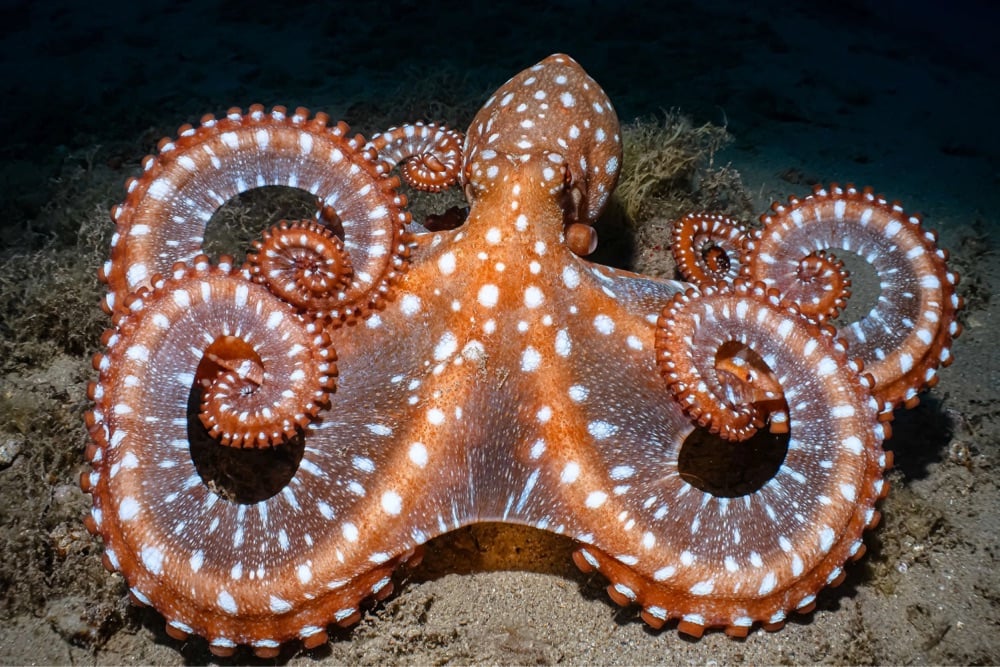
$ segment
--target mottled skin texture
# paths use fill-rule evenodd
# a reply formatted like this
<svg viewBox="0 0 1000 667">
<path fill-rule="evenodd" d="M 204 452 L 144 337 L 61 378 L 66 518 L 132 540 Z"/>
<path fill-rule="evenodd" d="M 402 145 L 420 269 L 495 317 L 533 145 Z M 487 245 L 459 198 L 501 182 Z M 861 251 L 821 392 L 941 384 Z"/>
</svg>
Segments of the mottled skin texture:
<svg viewBox="0 0 1000 667">
<path fill-rule="evenodd" d="M 863 553 L 861 532 L 879 520 L 873 504 L 884 491 L 879 404 L 841 343 L 763 285 L 743 281 L 699 294 L 686 284 L 618 271 L 582 260 L 593 240 L 589 230 L 615 186 L 622 154 L 617 117 L 600 87 L 570 58 L 558 54 L 517 75 L 487 101 L 466 134 L 460 178 L 471 207 L 466 223 L 454 230 L 415 235 L 403 231 L 409 219 L 379 151 L 395 163 L 416 152 L 434 174 L 455 171 L 425 143 L 393 144 L 406 130 L 392 131 L 372 145 L 302 110 L 238 113 L 182 131 L 177 143 L 167 142 L 112 215 L 118 226 L 111 259 L 102 270 L 117 328 L 106 336 L 88 424 L 95 443 L 86 452 L 94 468 L 81 482 L 95 500 L 88 527 L 105 539 L 107 566 L 124 574 L 134 598 L 161 611 L 173 636 L 202 635 L 220 656 L 248 643 L 259 656 L 273 656 L 284 641 L 299 637 L 309 648 L 325 641 L 327 623 L 355 623 L 361 599 L 391 592 L 390 572 L 435 535 L 481 520 L 522 523 L 569 536 L 580 543 L 576 564 L 608 575 L 616 602 L 640 604 L 651 626 L 676 618 L 682 631 L 697 636 L 708 626 L 744 635 L 755 621 L 777 628 L 791 609 L 810 610 L 817 590 L 842 579 L 844 562 Z M 191 461 L 189 400 L 202 358 L 223 337 L 243 339 L 248 359 L 225 358 L 221 368 L 244 369 L 260 387 L 303 376 L 301 370 L 273 372 L 257 348 L 287 325 L 299 332 L 288 354 L 297 358 L 314 346 L 336 350 L 336 389 L 322 374 L 302 399 L 305 452 L 291 480 L 271 497 L 247 504 L 221 499 L 204 483 Z M 260 184 L 290 184 L 314 192 L 326 218 L 341 222 L 351 278 L 336 280 L 323 306 L 293 308 L 261 285 L 274 270 L 210 268 L 196 253 L 210 212 L 235 193 Z M 754 379 L 721 380 L 714 366 L 718 348 L 735 342 L 754 351 L 768 368 L 755 376 L 783 387 L 790 438 L 783 467 L 759 490 L 738 498 L 721 498 L 691 486 L 678 471 L 678 454 L 696 419 L 711 425 L 736 395 L 759 396 Z M 724 397 L 718 408 L 697 399 L 701 387 Z M 738 378 L 749 354 L 729 360 Z M 453 152 L 457 134 L 441 134 L 446 150 Z M 335 246 L 302 236 L 301 247 Z M 316 268 L 296 249 L 294 262 Z"/>
</svg>

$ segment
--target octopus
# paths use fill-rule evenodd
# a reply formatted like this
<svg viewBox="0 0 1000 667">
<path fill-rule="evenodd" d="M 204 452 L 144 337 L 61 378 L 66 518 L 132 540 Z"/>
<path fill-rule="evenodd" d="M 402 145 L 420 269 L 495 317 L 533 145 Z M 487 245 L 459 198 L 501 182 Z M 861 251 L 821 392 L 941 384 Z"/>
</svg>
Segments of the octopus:
<svg viewBox="0 0 1000 667">
<path fill-rule="evenodd" d="M 391 594 L 396 567 L 418 561 L 428 539 L 476 522 L 520 523 L 574 539 L 576 565 L 605 576 L 614 602 L 639 607 L 642 620 L 696 637 L 712 627 L 743 637 L 757 624 L 776 631 L 792 612 L 809 613 L 820 590 L 843 581 L 845 564 L 864 553 L 863 532 L 877 524 L 891 456 L 882 449 L 893 411 L 933 384 L 958 332 L 956 277 L 921 220 L 867 189 L 831 186 L 775 206 L 756 230 L 706 213 L 679 222 L 675 240 L 685 281 L 640 275 L 585 260 L 598 241 L 593 225 L 614 191 L 623 155 L 619 121 L 607 95 L 571 57 L 557 53 L 514 76 L 486 101 L 464 135 L 439 125 L 414 123 L 366 139 L 320 113 L 255 106 L 181 127 L 175 139 L 163 139 L 112 214 L 116 229 L 100 278 L 109 286 L 104 305 L 113 321 L 93 362 L 99 378 L 89 386 L 87 470 L 80 481 L 94 502 L 85 524 L 103 540 L 103 564 L 125 578 L 132 601 L 156 608 L 172 637 L 204 636 L 213 654 L 230 655 L 242 644 L 264 658 L 296 638 L 308 649 L 328 641 L 328 627 L 358 622 L 364 602 Z M 679 453 L 696 430 L 739 442 L 765 427 L 788 440 L 775 474 L 753 490 L 729 495 L 702 490 L 680 469 Z M 204 232 L 216 209 L 241 192 L 271 184 L 301 189 L 316 197 L 316 219 L 283 222 L 261 234 L 244 261 L 203 255 Z M 191 451 L 201 441 L 239 457 L 300 447 L 289 479 L 267 497 L 242 499 L 222 494 L 197 468 Z M 432 192 L 458 183 L 469 202 L 468 216 L 432 232 L 411 220 L 399 180 Z M 850 285 L 833 249 L 860 255 L 874 266 L 881 285 L 877 303 L 859 322 L 833 327 Z"/>
</svg>

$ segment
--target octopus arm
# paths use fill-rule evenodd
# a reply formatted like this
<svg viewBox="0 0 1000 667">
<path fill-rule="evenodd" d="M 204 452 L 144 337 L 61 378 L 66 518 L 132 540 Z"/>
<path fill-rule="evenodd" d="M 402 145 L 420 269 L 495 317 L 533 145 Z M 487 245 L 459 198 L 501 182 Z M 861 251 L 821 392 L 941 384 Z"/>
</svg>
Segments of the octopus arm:
<svg viewBox="0 0 1000 667">
<path fill-rule="evenodd" d="M 128 182 L 126 200 L 112 209 L 112 218 L 116 225 L 111 257 L 99 273 L 111 290 L 105 305 L 111 311 L 120 309 L 128 293 L 148 284 L 152 275 L 168 273 L 174 262 L 191 260 L 201 252 L 205 229 L 216 210 L 237 194 L 262 186 L 284 186 L 302 189 L 316 196 L 320 214 L 328 210 L 344 231 L 344 245 L 354 272 L 344 291 L 342 302 L 356 305 L 345 317 L 361 315 L 376 307 L 405 266 L 404 226 L 410 215 L 402 210 L 406 200 L 395 191 L 399 180 L 386 177 L 389 166 L 379 160 L 373 148 L 365 149 L 362 137 L 351 137 L 346 123 L 331 125 L 325 113 L 312 116 L 302 107 L 291 114 L 280 106 L 268 113 L 256 104 L 245 114 L 235 107 L 222 119 L 206 116 L 198 127 L 183 126 L 177 138 L 160 141 L 160 154 L 145 158 L 143 175 Z"/>
<path fill-rule="evenodd" d="M 883 492 L 882 468 L 887 464 L 880 445 L 884 435 L 870 390 L 847 360 L 843 346 L 802 317 L 765 300 L 763 286 L 752 289 L 743 283 L 731 291 L 692 298 L 693 292 L 676 295 L 661 315 L 659 329 L 671 332 L 670 341 L 686 341 L 691 350 L 676 350 L 676 354 L 708 356 L 733 335 L 768 362 L 785 391 L 791 428 L 787 455 L 776 475 L 756 491 L 737 498 L 719 497 L 695 488 L 678 473 L 678 453 L 689 430 L 679 421 L 677 404 L 649 385 L 650 368 L 621 363 L 603 366 L 601 350 L 583 346 L 574 362 L 600 379 L 589 383 L 588 402 L 576 407 L 586 415 L 577 438 L 568 438 L 564 456 L 574 462 L 575 481 L 558 486 L 580 522 L 578 565 L 600 570 L 612 580 L 608 591 L 617 602 L 642 604 L 646 620 L 656 625 L 679 618 L 681 631 L 698 636 L 706 627 L 723 627 L 735 634 L 745 633 L 754 622 L 781 623 L 791 609 L 809 610 L 817 590 L 840 579 L 844 562 L 864 552 L 860 533 L 877 519 L 873 505 Z"/>
</svg>

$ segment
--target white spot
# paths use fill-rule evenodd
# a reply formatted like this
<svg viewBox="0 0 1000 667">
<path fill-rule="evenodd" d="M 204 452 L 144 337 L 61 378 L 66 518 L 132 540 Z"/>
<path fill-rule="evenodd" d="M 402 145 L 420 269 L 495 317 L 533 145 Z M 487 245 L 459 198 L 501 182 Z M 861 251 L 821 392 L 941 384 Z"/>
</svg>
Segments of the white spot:
<svg viewBox="0 0 1000 667">
<path fill-rule="evenodd" d="M 791 319 L 786 319 L 781 322 L 778 328 L 777 332 L 780 338 L 785 339 L 793 331 L 794 327 L 794 323 Z"/>
<path fill-rule="evenodd" d="M 899 359 L 899 365 L 901 373 L 908 373 L 913 367 L 913 356 L 907 353 L 901 353 Z"/>
<path fill-rule="evenodd" d="M 367 424 L 366 427 L 370 432 L 376 435 L 383 436 L 388 436 L 392 434 L 392 429 L 382 424 L 374 424 Z"/>
<path fill-rule="evenodd" d="M 842 441 L 842 446 L 855 454 L 861 454 L 863 447 L 861 440 L 856 436 L 849 436 Z"/>
<path fill-rule="evenodd" d="M 404 315 L 411 316 L 419 312 L 421 308 L 421 302 L 420 298 L 413 294 L 408 293 L 402 296 L 400 303 L 400 308 Z"/>
<path fill-rule="evenodd" d="M 597 331 L 605 335 L 610 335 L 615 329 L 614 321 L 606 315 L 601 314 L 594 317 L 594 325 Z"/>
<path fill-rule="evenodd" d="M 530 455 L 532 459 L 537 459 L 544 453 L 546 448 L 546 442 L 542 439 L 538 439 L 533 443 L 530 451 Z"/>
<path fill-rule="evenodd" d="M 222 610 L 231 615 L 236 615 L 238 611 L 235 601 L 231 594 L 224 590 L 221 590 L 218 594 L 216 600 L 217 604 Z"/>
<path fill-rule="evenodd" d="M 139 504 L 132 496 L 126 496 L 120 503 L 118 512 L 119 518 L 123 521 L 128 521 L 133 519 L 138 515 L 140 508 Z"/>
<path fill-rule="evenodd" d="M 523 351 L 521 362 L 521 370 L 524 372 L 532 372 L 538 369 L 541 362 L 541 355 L 533 347 L 529 346 Z"/>
<path fill-rule="evenodd" d="M 383 493 L 381 500 L 382 508 L 386 513 L 394 516 L 400 514 L 402 507 L 402 500 L 399 494 L 393 490 L 390 490 Z"/>
<path fill-rule="evenodd" d="M 157 576 L 162 573 L 164 558 L 164 554 L 159 548 L 152 546 L 144 546 L 141 551 L 141 558 L 144 565 L 149 572 Z"/>
<path fill-rule="evenodd" d="M 497 286 L 492 284 L 484 284 L 479 290 L 477 296 L 478 302 L 484 307 L 490 308 L 494 307 L 497 303 L 499 295 L 499 291 Z"/>
<path fill-rule="evenodd" d="M 537 286 L 530 286 L 525 290 L 524 297 L 525 305 L 529 308 L 535 308 L 541 305 L 544 300 L 544 294 Z"/>
<path fill-rule="evenodd" d="M 602 440 L 612 436 L 618 431 L 618 427 L 605 421 L 597 420 L 588 423 L 587 429 L 589 434 L 597 440 Z"/>
<path fill-rule="evenodd" d="M 558 355 L 562 357 L 567 357 L 571 353 L 572 343 L 568 333 L 566 329 L 561 329 L 556 333 L 555 342 L 555 350 Z"/>
<path fill-rule="evenodd" d="M 775 588 L 777 581 L 776 576 L 774 572 L 768 572 L 765 576 L 758 590 L 758 595 L 762 597 L 768 595 Z"/>
<path fill-rule="evenodd" d="M 586 506 L 591 509 L 595 509 L 601 507 L 607 499 L 607 494 L 602 491 L 593 491 L 587 495 L 585 502 Z"/>
<path fill-rule="evenodd" d="M 567 265 L 563 268 L 562 275 L 563 282 L 569 289 L 575 289 L 580 283 L 580 273 L 573 265 Z"/>
<path fill-rule="evenodd" d="M 692 595 L 697 596 L 706 596 L 711 594 L 714 589 L 714 580 L 711 579 L 698 582 L 691 586 L 689 590 Z"/>
<path fill-rule="evenodd" d="M 421 468 L 425 467 L 428 461 L 428 453 L 426 447 L 421 442 L 414 442 L 409 449 L 409 458 L 414 464 Z"/>
<path fill-rule="evenodd" d="M 270 596 L 269 607 L 272 613 L 279 614 L 289 612 L 292 608 L 292 604 L 285 600 L 272 595 Z"/>
<path fill-rule="evenodd" d="M 827 526 L 824 526 L 820 533 L 820 547 L 823 553 L 829 552 L 833 545 L 835 540 L 835 534 L 831 527 Z"/>
<path fill-rule="evenodd" d="M 173 300 L 177 306 L 184 309 L 188 309 L 190 306 L 190 296 L 185 290 L 175 290 L 171 295 Z"/>
<path fill-rule="evenodd" d="M 162 201 L 169 196 L 173 189 L 172 184 L 168 181 L 164 179 L 157 179 L 150 184 L 147 192 L 150 197 L 157 200 Z M 146 227 L 146 234 L 150 228 L 146 225 L 134 225 L 130 230 L 130 234 L 134 235 L 138 235 L 137 228 L 142 227 Z"/>
<path fill-rule="evenodd" d="M 438 267 L 443 275 L 450 275 L 456 270 L 456 260 L 455 255 L 451 252 L 447 252 L 438 259 Z"/>
<path fill-rule="evenodd" d="M 832 410 L 832 415 L 837 418 L 846 418 L 854 416 L 855 410 L 853 406 L 849 404 L 840 405 L 834 406 Z"/>
<path fill-rule="evenodd" d="M 191 556 L 189 560 L 189 564 L 192 571 L 196 573 L 200 570 L 203 564 L 204 560 L 204 553 L 200 550 L 196 550 Z"/>
<path fill-rule="evenodd" d="M 352 460 L 352 465 L 360 471 L 370 473 L 375 471 L 375 464 L 373 460 L 369 458 L 361 456 L 355 456 Z"/>
<path fill-rule="evenodd" d="M 271 330 L 275 329 L 283 322 L 284 316 L 282 312 L 277 310 L 272 310 L 266 322 L 266 327 Z"/>
<path fill-rule="evenodd" d="M 442 361 L 452 356 L 457 349 L 458 340 L 452 332 L 448 331 L 443 334 L 433 351 L 435 361 Z"/>
<path fill-rule="evenodd" d="M 929 274 L 922 277 L 920 281 L 921 286 L 926 289 L 936 289 L 940 288 L 941 283 L 937 276 L 933 274 Z"/>
<path fill-rule="evenodd" d="M 342 533 L 344 538 L 350 542 L 355 542 L 358 540 L 359 532 L 357 528 L 353 523 L 349 522 L 345 522 L 342 527 Z"/>
<path fill-rule="evenodd" d="M 618 480 L 626 479 L 632 476 L 635 471 L 633 467 L 628 465 L 619 465 L 621 466 L 616 466 L 611 470 L 610 475 L 611 479 Z"/>
<path fill-rule="evenodd" d="M 246 307 L 248 298 L 248 287 L 246 284 L 240 283 L 235 290 L 234 302 L 237 307 L 241 309 Z"/>
</svg>

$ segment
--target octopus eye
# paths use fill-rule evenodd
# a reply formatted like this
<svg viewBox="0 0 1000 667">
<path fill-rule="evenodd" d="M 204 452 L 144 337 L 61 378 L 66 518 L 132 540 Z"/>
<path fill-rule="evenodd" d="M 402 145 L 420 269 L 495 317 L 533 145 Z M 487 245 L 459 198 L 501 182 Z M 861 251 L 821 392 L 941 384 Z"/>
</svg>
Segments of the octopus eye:
<svg viewBox="0 0 1000 667">
<path fill-rule="evenodd" d="M 581 223 L 572 223 L 566 226 L 565 233 L 565 241 L 570 250 L 579 256 L 586 256 L 591 254 L 596 250 L 598 241 L 596 231 L 592 226 Z"/>
</svg>

